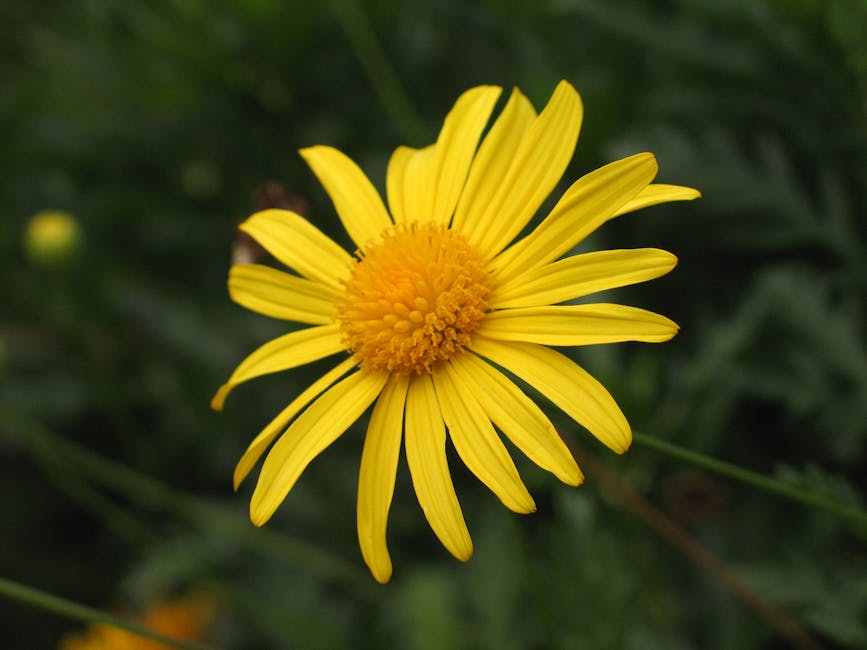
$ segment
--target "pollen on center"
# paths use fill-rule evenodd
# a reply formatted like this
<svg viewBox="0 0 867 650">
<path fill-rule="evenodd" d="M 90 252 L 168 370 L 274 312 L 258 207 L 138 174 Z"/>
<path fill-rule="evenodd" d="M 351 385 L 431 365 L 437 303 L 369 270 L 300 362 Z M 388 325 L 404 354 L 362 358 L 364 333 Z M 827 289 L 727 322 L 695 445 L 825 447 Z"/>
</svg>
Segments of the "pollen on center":
<svg viewBox="0 0 867 650">
<path fill-rule="evenodd" d="M 346 345 L 365 368 L 400 373 L 428 373 L 437 362 L 450 358 L 469 344 L 471 332 L 478 327 L 488 307 L 485 299 L 491 288 L 479 254 L 460 233 L 433 223 L 412 223 L 395 225 L 358 255 L 338 306 L 338 316 Z"/>
</svg>

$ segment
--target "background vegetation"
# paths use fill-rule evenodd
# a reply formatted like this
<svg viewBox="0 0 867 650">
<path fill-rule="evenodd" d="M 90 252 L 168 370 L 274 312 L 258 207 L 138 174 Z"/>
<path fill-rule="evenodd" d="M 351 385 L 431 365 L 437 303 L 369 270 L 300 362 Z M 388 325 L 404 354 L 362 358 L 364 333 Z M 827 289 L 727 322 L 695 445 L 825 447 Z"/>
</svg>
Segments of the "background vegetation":
<svg viewBox="0 0 867 650">
<path fill-rule="evenodd" d="M 589 480 L 577 491 L 520 464 L 540 507 L 536 516 L 518 518 L 452 463 L 477 553 L 467 566 L 452 560 L 427 529 L 402 466 L 388 532 L 397 571 L 390 585 L 380 588 L 366 574 L 355 539 L 355 484 L 363 429 L 355 427 L 310 468 L 270 524 L 258 531 L 245 519 L 252 481 L 232 493 L 231 469 L 251 438 L 319 368 L 271 376 L 238 389 L 221 415 L 208 410 L 210 395 L 243 356 L 285 326 L 231 304 L 224 288 L 239 221 L 260 206 L 289 201 L 307 206 L 316 223 L 340 239 L 333 208 L 295 150 L 323 142 L 354 156 L 381 188 L 387 159 L 395 145 L 428 143 L 458 92 L 478 83 L 519 85 L 540 108 L 559 79 L 571 80 L 583 95 L 587 117 L 567 181 L 622 155 L 649 149 L 660 159 L 660 180 L 699 187 L 703 200 L 648 209 L 608 224 L 587 247 L 658 246 L 679 254 L 679 268 L 659 281 L 613 293 L 616 300 L 661 311 L 681 323 L 682 333 L 666 346 L 622 345 L 576 350 L 575 357 L 608 385 L 636 429 L 784 480 L 851 506 L 864 507 L 867 400 L 865 207 L 867 203 L 867 4 L 861 0 L 619 0 L 355 1 L 47 0 L 0 4 L 0 555 L 0 575 L 101 609 L 134 610 L 166 596 L 204 591 L 218 602 L 211 642 L 231 648 L 778 648 L 815 641 L 832 648 L 867 647 L 867 531 L 833 516 L 706 473 L 639 445 L 623 458 L 610 455 L 586 433 L 558 420 L 578 450 Z M 22 241 L 29 217 L 45 208 L 69 211 L 81 227 L 80 247 L 63 263 L 46 264 L 26 254 Z M 0 609 L 0 646 L 48 648 L 80 624 L 7 599 Z"/>
</svg>

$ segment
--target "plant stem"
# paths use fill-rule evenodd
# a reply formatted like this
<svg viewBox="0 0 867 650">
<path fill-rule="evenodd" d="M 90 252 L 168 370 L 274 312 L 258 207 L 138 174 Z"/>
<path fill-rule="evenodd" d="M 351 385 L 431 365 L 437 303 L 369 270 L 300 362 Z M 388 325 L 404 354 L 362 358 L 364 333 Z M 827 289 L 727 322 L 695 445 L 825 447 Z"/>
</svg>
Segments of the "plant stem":
<svg viewBox="0 0 867 650">
<path fill-rule="evenodd" d="M 867 513 L 859 509 L 843 505 L 826 497 L 807 491 L 797 486 L 768 477 L 736 465 L 696 452 L 642 433 L 634 432 L 633 437 L 636 443 L 669 456 L 743 483 L 834 514 L 860 527 L 867 529 Z"/>
<path fill-rule="evenodd" d="M 404 137 L 411 143 L 419 144 L 429 138 L 428 132 L 400 82 L 397 74 L 377 41 L 376 36 L 362 8 L 356 0 L 331 0 L 330 4 L 333 14 L 343 29 L 355 52 L 356 57 L 367 75 L 385 109 L 398 127 Z"/>
<path fill-rule="evenodd" d="M 16 417 L 0 408 L 0 427 L 15 433 L 39 455 L 44 447 L 50 448 L 54 457 L 75 466 L 92 480 L 116 491 L 143 508 L 157 508 L 174 514 L 183 520 L 203 526 L 210 532 L 217 530 L 223 535 L 236 540 L 294 567 L 305 567 L 352 586 L 355 593 L 361 597 L 372 597 L 371 582 L 355 565 L 333 556 L 316 546 L 274 531 L 256 528 L 233 512 L 205 500 L 178 491 L 139 471 L 94 452 L 34 422 Z"/>
<path fill-rule="evenodd" d="M 820 646 L 803 627 L 759 593 L 746 581 L 722 562 L 719 558 L 687 533 L 679 524 L 633 490 L 613 472 L 609 470 L 591 454 L 567 440 L 567 444 L 581 465 L 585 466 L 594 480 L 599 481 L 633 515 L 716 580 L 769 625 L 787 639 L 793 648 L 800 650 L 821 650 Z"/>
<path fill-rule="evenodd" d="M 99 623 L 126 630 L 133 634 L 166 644 L 182 650 L 208 650 L 212 647 L 190 641 L 164 636 L 146 627 L 125 619 L 116 617 L 100 610 L 91 608 L 5 578 L 0 577 L 0 594 L 14 600 L 44 609 L 66 617 L 89 623 Z"/>
</svg>

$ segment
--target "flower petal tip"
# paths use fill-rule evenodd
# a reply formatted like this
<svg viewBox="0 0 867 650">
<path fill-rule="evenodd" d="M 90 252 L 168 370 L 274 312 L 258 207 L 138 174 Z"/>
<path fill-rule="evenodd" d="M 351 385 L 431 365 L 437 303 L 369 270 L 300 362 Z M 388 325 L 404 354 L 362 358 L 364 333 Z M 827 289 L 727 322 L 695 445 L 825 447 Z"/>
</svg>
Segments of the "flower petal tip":
<svg viewBox="0 0 867 650">
<path fill-rule="evenodd" d="M 621 444 L 616 447 L 611 447 L 613 451 L 619 455 L 623 455 L 630 449 L 633 439 L 632 435 L 631 430 L 627 431 L 624 439 Z"/>
<path fill-rule="evenodd" d="M 277 210 L 272 208 L 273 209 L 268 209 L 259 211 L 254 213 L 247 218 L 238 225 L 238 229 L 245 232 L 249 234 L 249 230 L 251 223 L 257 221 L 270 212 Z"/>
<path fill-rule="evenodd" d="M 578 487 L 583 484 L 585 480 L 585 476 L 576 465 L 574 471 L 570 471 L 566 474 L 560 477 L 560 478 L 564 483 L 573 487 Z"/>
<path fill-rule="evenodd" d="M 316 156 L 317 152 L 321 152 L 325 150 L 331 150 L 334 148 L 324 145 L 312 145 L 314 146 L 305 147 L 298 150 L 298 154 L 309 164 L 311 163 L 311 159 Z"/>
<path fill-rule="evenodd" d="M 377 569 L 371 569 L 371 573 L 376 582 L 382 585 L 389 583 L 392 575 L 392 568 L 389 564 L 388 568 L 384 567 Z"/>
<path fill-rule="evenodd" d="M 250 502 L 249 515 L 252 524 L 257 527 L 261 527 L 267 523 L 273 515 L 276 508 L 275 506 L 270 509 L 263 507 L 261 495 L 257 494 L 257 492 L 261 486 L 257 484 L 257 489 L 255 490 Z"/>
<path fill-rule="evenodd" d="M 559 82 L 555 88 L 553 95 L 566 92 L 573 97 L 573 101 L 576 101 L 579 108 L 583 113 L 583 101 L 579 92 L 572 83 L 564 79 Z"/>
<path fill-rule="evenodd" d="M 506 507 L 518 514 L 531 514 L 536 512 L 537 508 L 534 500 L 530 494 L 524 489 L 522 494 L 512 495 L 504 500 L 502 495 L 501 500 Z"/>
<path fill-rule="evenodd" d="M 218 390 L 210 402 L 210 406 L 214 411 L 221 412 L 223 409 L 226 398 L 231 390 L 231 386 L 227 384 L 223 384 Z"/>
<path fill-rule="evenodd" d="M 250 515 L 250 519 L 252 524 L 258 528 L 263 526 L 270 520 L 270 515 L 264 516 L 260 511 L 254 511 L 251 507 Z"/>
<path fill-rule="evenodd" d="M 652 152 L 642 152 L 635 155 L 636 160 L 639 160 L 643 162 L 646 161 L 652 164 L 656 172 L 658 172 L 658 162 L 655 156 Z"/>
<path fill-rule="evenodd" d="M 458 560 L 462 562 L 468 562 L 472 557 L 474 549 L 471 543 L 468 548 L 464 549 L 460 549 L 459 552 L 452 551 L 453 556 Z"/>
</svg>

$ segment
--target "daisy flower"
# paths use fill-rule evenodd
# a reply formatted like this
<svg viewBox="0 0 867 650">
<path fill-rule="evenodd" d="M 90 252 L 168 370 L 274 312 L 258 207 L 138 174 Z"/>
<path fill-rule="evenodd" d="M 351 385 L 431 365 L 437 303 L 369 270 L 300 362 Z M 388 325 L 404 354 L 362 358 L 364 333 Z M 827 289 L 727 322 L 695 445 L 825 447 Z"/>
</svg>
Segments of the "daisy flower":
<svg viewBox="0 0 867 650">
<path fill-rule="evenodd" d="M 402 443 L 418 502 L 435 535 L 458 560 L 468 560 L 473 547 L 447 465 L 447 438 L 468 468 L 513 512 L 534 512 L 535 506 L 500 435 L 504 435 L 532 461 L 569 485 L 580 485 L 584 475 L 547 417 L 515 382 L 515 376 L 530 385 L 616 453 L 624 453 L 631 443 L 631 427 L 607 390 L 574 361 L 548 346 L 578 346 L 628 341 L 663 342 L 674 336 L 679 327 L 666 317 L 641 309 L 609 303 L 563 304 L 586 295 L 659 277 L 675 267 L 676 256 L 658 249 L 613 250 L 572 255 L 577 244 L 607 220 L 649 205 L 699 197 L 696 189 L 652 183 L 658 168 L 653 154 L 640 153 L 609 164 L 577 180 L 531 233 L 518 237 L 558 183 L 573 154 L 584 112 L 577 90 L 563 80 L 540 114 L 517 88 L 482 139 L 501 88 L 478 86 L 462 94 L 446 117 L 436 142 L 421 149 L 398 147 L 389 160 L 386 182 L 388 208 L 362 170 L 341 151 L 318 145 L 300 152 L 327 192 L 357 250 L 351 255 L 299 214 L 277 208 L 256 213 L 239 226 L 294 273 L 254 264 L 234 264 L 227 280 L 231 297 L 242 306 L 269 316 L 310 325 L 266 343 L 244 359 L 211 402 L 219 411 L 232 388 L 253 378 L 339 354 L 339 362 L 288 405 L 252 442 L 235 468 L 236 489 L 269 447 L 250 505 L 251 521 L 259 527 L 269 520 L 310 462 L 373 406 L 361 455 L 357 497 L 357 530 L 362 556 L 377 582 L 387 582 L 393 570 L 386 544 L 387 520 Z"/>
</svg>

